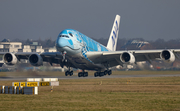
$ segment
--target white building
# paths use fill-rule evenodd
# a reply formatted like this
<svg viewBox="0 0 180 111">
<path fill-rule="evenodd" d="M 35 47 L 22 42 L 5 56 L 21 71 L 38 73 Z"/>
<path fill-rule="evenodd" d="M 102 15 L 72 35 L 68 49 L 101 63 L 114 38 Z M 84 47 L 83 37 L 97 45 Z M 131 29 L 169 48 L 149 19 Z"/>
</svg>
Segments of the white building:
<svg viewBox="0 0 180 111">
<path fill-rule="evenodd" d="M 23 45 L 22 48 L 22 52 L 31 52 L 31 50 L 30 45 Z"/>
<path fill-rule="evenodd" d="M 0 52 L 18 52 L 19 49 L 22 49 L 22 43 L 20 42 L 11 42 L 7 39 L 5 39 L 1 42 L 0 43 Z"/>
<path fill-rule="evenodd" d="M 33 42 L 33 44 L 29 45 L 22 45 L 22 43 L 20 42 L 11 42 L 7 39 L 5 39 L 1 42 L 0 43 L 0 52 L 42 52 L 40 53 L 44 52 L 44 48 L 43 50 L 41 45 L 38 45 L 38 42 Z"/>
<path fill-rule="evenodd" d="M 53 48 L 46 48 L 45 47 L 44 52 L 57 52 L 57 50 L 54 46 Z"/>
<path fill-rule="evenodd" d="M 22 52 L 42 52 L 40 53 L 44 52 L 44 49 L 42 49 L 42 46 L 38 45 L 22 45 Z"/>
</svg>

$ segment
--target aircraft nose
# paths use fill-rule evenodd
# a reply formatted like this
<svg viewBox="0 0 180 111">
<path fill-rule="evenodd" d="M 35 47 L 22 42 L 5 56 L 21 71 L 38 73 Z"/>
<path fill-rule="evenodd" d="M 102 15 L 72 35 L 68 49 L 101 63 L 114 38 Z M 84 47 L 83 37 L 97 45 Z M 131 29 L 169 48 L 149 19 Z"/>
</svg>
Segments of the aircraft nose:
<svg viewBox="0 0 180 111">
<path fill-rule="evenodd" d="M 67 45 L 67 40 L 65 38 L 61 38 L 59 37 L 56 42 L 57 47 L 61 48 Z"/>
<path fill-rule="evenodd" d="M 73 48 L 73 43 L 71 39 L 68 39 L 64 37 L 58 37 L 57 41 L 56 42 L 56 46 L 60 48 L 62 48 L 66 46 L 71 47 L 69 48 Z"/>
</svg>

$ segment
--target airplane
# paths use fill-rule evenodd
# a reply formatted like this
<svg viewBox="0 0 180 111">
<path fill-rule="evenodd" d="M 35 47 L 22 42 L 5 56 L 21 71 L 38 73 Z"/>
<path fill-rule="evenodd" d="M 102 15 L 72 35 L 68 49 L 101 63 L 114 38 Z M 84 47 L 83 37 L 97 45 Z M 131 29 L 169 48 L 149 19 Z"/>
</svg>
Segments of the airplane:
<svg viewBox="0 0 180 111">
<path fill-rule="evenodd" d="M 137 62 L 148 61 L 150 64 L 152 60 L 162 60 L 168 62 L 174 62 L 176 57 L 178 57 L 180 52 L 180 49 L 173 49 L 151 50 L 130 50 L 116 51 L 120 22 L 120 16 L 116 15 L 111 32 L 109 38 L 107 45 L 108 46 L 105 46 L 99 43 L 83 34 L 76 30 L 72 29 L 66 29 L 60 32 L 58 36 L 55 44 L 57 51 L 58 52 L 46 52 L 40 53 L 36 52 L 15 52 L 17 53 L 9 52 L 5 52 L 7 53 L 1 52 L 0 54 L 3 54 L 3 60 L 5 64 L 9 65 L 13 65 L 17 63 L 21 59 L 25 59 L 29 60 L 29 63 L 34 66 L 39 66 L 43 65 L 43 62 L 49 62 L 52 66 L 52 63 L 60 64 L 61 68 L 65 66 L 69 69 L 65 72 L 65 76 L 72 76 L 73 72 L 72 68 L 83 69 L 81 70 L 83 71 L 78 73 L 78 77 L 87 77 L 89 73 L 85 71 L 88 70 L 95 70 L 94 77 L 100 77 L 106 75 L 111 75 L 112 73 L 111 67 L 119 65 L 123 66 L 123 64 L 137 64 Z"/>
</svg>

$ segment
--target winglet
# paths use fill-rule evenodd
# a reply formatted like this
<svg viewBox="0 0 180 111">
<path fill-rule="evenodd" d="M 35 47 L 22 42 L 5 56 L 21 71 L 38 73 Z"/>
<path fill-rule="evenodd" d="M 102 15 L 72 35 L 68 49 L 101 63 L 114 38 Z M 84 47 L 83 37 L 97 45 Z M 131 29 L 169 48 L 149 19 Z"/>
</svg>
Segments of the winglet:
<svg viewBox="0 0 180 111">
<path fill-rule="evenodd" d="M 120 16 L 118 15 L 116 15 L 113 26 L 111 32 L 110 36 L 108 41 L 107 48 L 112 51 L 116 51 L 117 42 L 119 29 L 120 20 Z"/>
</svg>

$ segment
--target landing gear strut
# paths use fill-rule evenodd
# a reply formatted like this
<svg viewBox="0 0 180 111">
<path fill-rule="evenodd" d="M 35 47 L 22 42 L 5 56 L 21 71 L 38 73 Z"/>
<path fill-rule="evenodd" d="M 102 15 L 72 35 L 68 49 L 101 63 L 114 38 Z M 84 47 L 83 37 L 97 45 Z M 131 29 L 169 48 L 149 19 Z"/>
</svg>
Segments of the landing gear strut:
<svg viewBox="0 0 180 111">
<path fill-rule="evenodd" d="M 63 57 L 62 62 L 67 62 L 67 60 L 65 56 L 66 56 L 66 51 L 63 51 L 62 54 Z"/>
<path fill-rule="evenodd" d="M 96 72 L 94 73 L 94 77 L 99 77 L 97 76 L 101 77 L 108 74 L 109 75 L 113 74 L 112 73 L 112 71 L 110 70 L 106 70 L 103 72 Z"/>
</svg>

